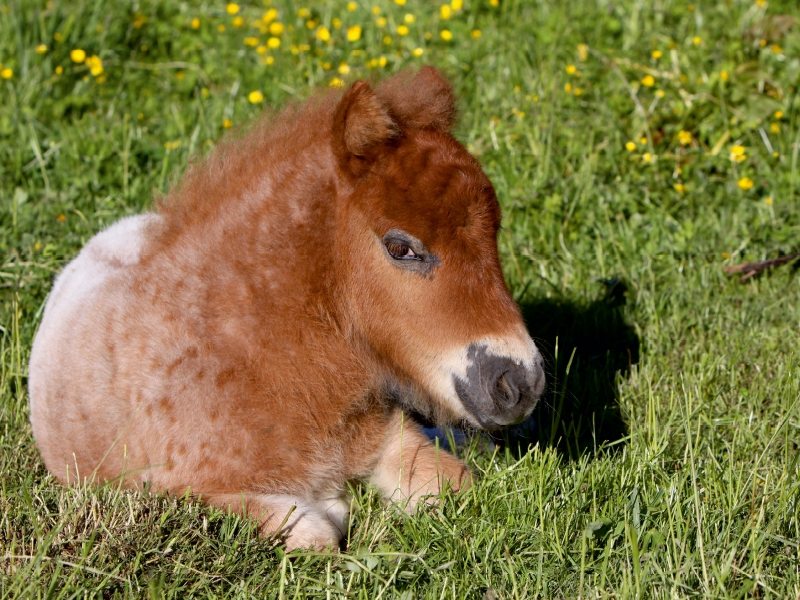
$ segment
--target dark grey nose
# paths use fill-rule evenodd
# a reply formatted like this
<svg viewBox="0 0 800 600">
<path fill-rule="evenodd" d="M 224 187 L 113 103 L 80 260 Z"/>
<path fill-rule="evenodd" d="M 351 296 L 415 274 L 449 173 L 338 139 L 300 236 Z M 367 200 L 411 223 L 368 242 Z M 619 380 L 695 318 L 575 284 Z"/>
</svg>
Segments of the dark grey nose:
<svg viewBox="0 0 800 600">
<path fill-rule="evenodd" d="M 533 410 L 544 389 L 545 379 L 541 358 L 537 356 L 532 365 L 526 365 L 509 357 L 492 355 L 485 346 L 474 344 L 469 347 L 467 355 L 471 362 L 466 375 L 466 379 L 455 377 L 454 382 L 457 393 L 465 407 L 485 429 L 492 429 L 524 420 Z"/>
</svg>

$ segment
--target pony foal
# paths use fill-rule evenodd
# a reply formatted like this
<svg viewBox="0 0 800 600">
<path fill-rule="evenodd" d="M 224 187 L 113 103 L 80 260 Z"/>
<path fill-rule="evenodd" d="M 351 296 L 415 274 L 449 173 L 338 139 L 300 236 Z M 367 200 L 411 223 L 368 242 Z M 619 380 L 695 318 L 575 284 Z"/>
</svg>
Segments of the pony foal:
<svg viewBox="0 0 800 600">
<path fill-rule="evenodd" d="M 401 73 L 374 88 L 360 80 L 344 92 L 322 94 L 257 125 L 244 138 L 224 140 L 205 162 L 191 166 L 180 184 L 150 213 L 121 220 L 93 238 L 55 281 L 32 350 L 29 375 L 32 430 L 47 468 L 64 483 L 90 476 L 182 495 L 188 490 L 210 504 L 258 518 L 263 534 L 283 533 L 290 548 L 335 546 L 344 534 L 349 506 L 345 493 L 347 480 L 370 479 L 387 499 L 402 500 L 409 509 L 446 483 L 457 489 L 469 481 L 467 465 L 432 445 L 409 415 L 412 409 L 442 423 L 463 423 L 489 429 L 525 419 L 544 388 L 542 360 L 504 283 L 495 242 L 501 213 L 492 187 L 479 165 L 450 134 L 456 107 L 451 87 L 434 68 L 424 68 L 415 74 Z"/>
</svg>

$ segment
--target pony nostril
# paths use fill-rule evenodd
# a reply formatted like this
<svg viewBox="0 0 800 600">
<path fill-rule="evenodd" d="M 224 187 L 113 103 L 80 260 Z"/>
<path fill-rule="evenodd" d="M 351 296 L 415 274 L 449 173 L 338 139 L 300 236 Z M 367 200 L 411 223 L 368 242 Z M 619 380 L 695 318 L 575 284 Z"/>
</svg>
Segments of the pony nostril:
<svg viewBox="0 0 800 600">
<path fill-rule="evenodd" d="M 512 384 L 513 379 L 508 372 L 505 372 L 497 379 L 493 396 L 497 402 L 507 407 L 511 407 L 517 404 L 519 398 L 519 394 L 516 386 Z"/>
</svg>

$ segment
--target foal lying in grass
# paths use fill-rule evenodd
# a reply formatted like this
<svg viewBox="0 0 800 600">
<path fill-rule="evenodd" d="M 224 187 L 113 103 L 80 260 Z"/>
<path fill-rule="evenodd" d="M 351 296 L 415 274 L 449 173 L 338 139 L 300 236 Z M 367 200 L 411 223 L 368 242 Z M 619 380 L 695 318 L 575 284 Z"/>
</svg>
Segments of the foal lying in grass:
<svg viewBox="0 0 800 600">
<path fill-rule="evenodd" d="M 322 548 L 339 543 L 348 515 L 347 480 L 370 479 L 387 499 L 403 500 L 409 509 L 446 483 L 457 489 L 469 482 L 469 470 L 460 460 L 435 448 L 406 411 L 414 410 L 440 423 L 463 423 L 489 429 L 521 420 L 531 412 L 545 385 L 541 358 L 504 283 L 495 242 L 501 214 L 492 186 L 478 164 L 450 134 L 456 106 L 451 88 L 435 69 L 425 68 L 415 74 L 402 73 L 374 88 L 359 80 L 344 93 L 325 93 L 256 126 L 246 137 L 224 141 L 205 162 L 191 166 L 183 180 L 152 213 L 124 219 L 94 237 L 55 282 L 33 347 L 29 378 L 33 432 L 46 465 L 63 483 L 89 476 L 181 494 L 190 491 L 212 505 L 243 512 L 259 521 L 264 534 L 286 534 L 288 546 Z"/>
</svg>

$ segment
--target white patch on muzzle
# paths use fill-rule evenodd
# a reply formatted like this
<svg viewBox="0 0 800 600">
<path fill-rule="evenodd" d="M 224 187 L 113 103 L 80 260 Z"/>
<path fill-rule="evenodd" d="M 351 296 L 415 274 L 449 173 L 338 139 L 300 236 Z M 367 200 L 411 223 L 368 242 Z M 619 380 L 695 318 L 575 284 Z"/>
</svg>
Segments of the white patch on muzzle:
<svg viewBox="0 0 800 600">
<path fill-rule="evenodd" d="M 538 349 L 524 326 L 520 325 L 515 333 L 503 337 L 489 336 L 475 340 L 466 345 L 454 349 L 437 357 L 433 364 L 427 384 L 429 390 L 448 407 L 452 413 L 478 427 L 478 422 L 465 408 L 455 389 L 454 376 L 467 383 L 467 373 L 473 362 L 468 356 L 469 347 L 473 345 L 485 347 L 487 353 L 494 356 L 507 358 L 524 368 L 532 370 L 541 359 Z"/>
</svg>

